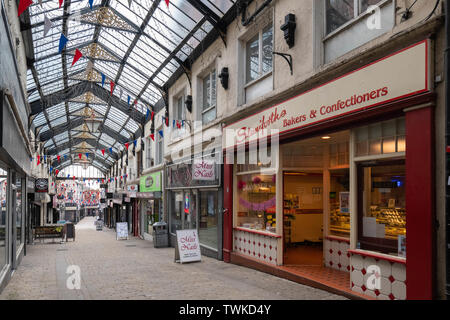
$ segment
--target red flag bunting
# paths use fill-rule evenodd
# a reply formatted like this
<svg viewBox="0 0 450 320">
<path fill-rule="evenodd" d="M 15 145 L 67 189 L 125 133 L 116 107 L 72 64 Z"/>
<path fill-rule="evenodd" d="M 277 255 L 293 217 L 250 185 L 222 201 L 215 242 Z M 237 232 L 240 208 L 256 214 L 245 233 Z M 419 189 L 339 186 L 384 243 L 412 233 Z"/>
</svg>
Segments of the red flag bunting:
<svg viewBox="0 0 450 320">
<path fill-rule="evenodd" d="M 176 121 L 176 125 L 179 130 L 181 127 L 181 125 L 179 121 L 177 119 Z"/>
<path fill-rule="evenodd" d="M 113 81 L 110 81 L 110 89 L 111 94 L 112 96 L 113 92 L 115 84 Z"/>
<path fill-rule="evenodd" d="M 74 58 L 73 57 L 72 67 L 82 56 L 81 50 L 80 52 L 78 49 L 77 49 L 76 48 Z"/>
<path fill-rule="evenodd" d="M 128 151 L 129 143 L 125 143 L 125 146 Z"/>
<path fill-rule="evenodd" d="M 83 154 L 79 153 L 79 159 L 83 158 L 82 157 L 82 155 Z"/>
<path fill-rule="evenodd" d="M 154 141 L 154 134 L 150 134 L 150 138 Z"/>
<path fill-rule="evenodd" d="M 32 0 L 20 0 L 18 8 L 18 17 L 33 3 Z"/>
<path fill-rule="evenodd" d="M 167 6 L 168 8 L 169 6 L 170 0 L 165 0 L 165 2 Z"/>
<path fill-rule="evenodd" d="M 60 155 L 57 155 L 57 159 L 59 163 L 60 161 Z"/>
<path fill-rule="evenodd" d="M 64 0 L 59 0 L 59 7 L 60 9 Z"/>
<path fill-rule="evenodd" d="M 37 165 L 41 164 L 40 163 L 40 155 L 37 155 Z"/>
<path fill-rule="evenodd" d="M 105 153 L 105 149 L 102 149 L 103 150 L 101 150 L 103 157 Z"/>
<path fill-rule="evenodd" d="M 151 119 L 153 122 L 154 117 L 154 113 L 152 110 L 151 115 Z"/>
</svg>

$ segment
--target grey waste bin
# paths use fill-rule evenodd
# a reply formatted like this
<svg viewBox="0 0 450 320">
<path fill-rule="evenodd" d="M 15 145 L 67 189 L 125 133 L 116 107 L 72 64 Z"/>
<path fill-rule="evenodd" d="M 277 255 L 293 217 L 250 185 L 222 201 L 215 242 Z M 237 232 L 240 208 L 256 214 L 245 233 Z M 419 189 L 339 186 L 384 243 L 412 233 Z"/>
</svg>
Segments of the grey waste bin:
<svg viewBox="0 0 450 320">
<path fill-rule="evenodd" d="M 159 248 L 168 247 L 168 231 L 167 224 L 164 222 L 157 222 L 153 224 L 153 240 L 154 246 L 155 248 Z"/>
</svg>

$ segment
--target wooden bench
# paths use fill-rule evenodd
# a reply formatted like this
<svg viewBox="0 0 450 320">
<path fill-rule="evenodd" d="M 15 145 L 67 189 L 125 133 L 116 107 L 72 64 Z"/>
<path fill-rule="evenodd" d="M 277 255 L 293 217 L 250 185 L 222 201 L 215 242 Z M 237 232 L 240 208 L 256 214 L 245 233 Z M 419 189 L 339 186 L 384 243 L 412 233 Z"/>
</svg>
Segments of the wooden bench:
<svg viewBox="0 0 450 320">
<path fill-rule="evenodd" d="M 43 226 L 35 227 L 34 230 L 34 239 L 40 239 L 42 242 L 42 239 L 50 238 L 54 239 L 57 238 L 61 238 L 61 242 L 64 238 L 64 232 L 62 224 L 61 226 Z"/>
</svg>

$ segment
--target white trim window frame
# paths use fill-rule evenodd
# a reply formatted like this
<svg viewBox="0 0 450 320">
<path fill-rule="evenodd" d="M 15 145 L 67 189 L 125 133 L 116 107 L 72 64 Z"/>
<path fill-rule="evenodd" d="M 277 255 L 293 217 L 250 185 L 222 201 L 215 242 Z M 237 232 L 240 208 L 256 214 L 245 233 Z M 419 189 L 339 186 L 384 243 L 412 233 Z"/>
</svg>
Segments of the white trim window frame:
<svg viewBox="0 0 450 320">
<path fill-rule="evenodd" d="M 151 138 L 146 138 L 145 149 L 145 168 L 147 169 L 152 167 L 152 162 L 151 145 Z"/>
<path fill-rule="evenodd" d="M 217 116 L 217 73 L 215 67 L 204 77 L 202 79 L 202 109 L 201 114 L 202 124 L 204 125 L 211 122 L 215 120 Z M 213 116 L 209 117 L 211 114 L 215 114 Z"/>
<path fill-rule="evenodd" d="M 272 73 L 273 69 L 273 23 L 271 22 L 262 29 L 245 43 L 245 85 L 246 87 Z M 270 47 L 265 47 L 269 45 L 268 41 L 270 38 Z M 267 50 L 266 54 L 263 53 Z"/>
<path fill-rule="evenodd" d="M 325 38 L 327 38 L 334 34 L 338 33 L 366 15 L 369 7 L 373 5 L 380 7 L 393 0 L 328 0 L 324 0 L 325 14 Z M 334 9 L 336 12 L 336 16 L 340 15 L 344 21 L 340 22 L 341 23 L 337 22 L 338 25 L 334 27 L 329 25 L 329 11 Z M 344 8 L 346 5 L 348 10 L 347 17 L 345 17 Z M 338 6 L 341 6 L 341 12 L 339 12 Z"/>
<path fill-rule="evenodd" d="M 156 136 L 156 150 L 155 165 L 159 165 L 163 163 L 164 159 L 164 141 L 161 137 L 158 129 L 158 132 Z M 160 130 L 162 130 L 161 128 Z"/>
</svg>

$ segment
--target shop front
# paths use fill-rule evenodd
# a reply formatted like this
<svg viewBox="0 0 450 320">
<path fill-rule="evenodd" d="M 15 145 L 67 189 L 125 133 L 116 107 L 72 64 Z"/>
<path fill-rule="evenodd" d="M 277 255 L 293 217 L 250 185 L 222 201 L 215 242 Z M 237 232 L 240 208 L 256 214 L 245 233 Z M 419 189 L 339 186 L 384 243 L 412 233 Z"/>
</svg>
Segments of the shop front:
<svg viewBox="0 0 450 320">
<path fill-rule="evenodd" d="M 139 201 L 140 215 L 140 226 L 139 230 L 141 237 L 147 240 L 153 240 L 153 224 L 156 222 L 163 221 L 164 212 L 163 183 L 163 171 L 158 171 L 142 176 L 140 179 L 139 192 L 136 194 Z"/>
<path fill-rule="evenodd" d="M 180 163 L 167 166 L 167 183 L 169 210 L 169 222 L 170 242 L 173 247 L 176 242 L 176 230 L 187 229 L 196 229 L 198 232 L 201 249 L 202 254 L 222 260 L 222 237 L 223 233 L 222 229 L 223 217 L 222 205 L 221 170 L 221 165 L 214 161 L 198 158 L 189 163 Z"/>
<path fill-rule="evenodd" d="M 224 206 L 227 213 L 224 219 L 224 260 L 280 274 L 280 271 L 299 275 L 308 281 L 334 270 L 333 276 L 344 279 L 350 292 L 380 299 L 400 299 L 431 298 L 433 278 L 433 165 L 433 114 L 434 98 L 429 85 L 429 41 L 423 41 L 272 107 L 228 125 L 223 143 L 227 153 L 224 174 Z M 268 142 L 268 148 L 257 153 L 252 148 L 259 137 L 260 146 Z M 373 283 L 370 278 L 373 273 L 379 276 Z M 245 157 L 240 155 L 239 150 L 244 150 Z"/>
</svg>

